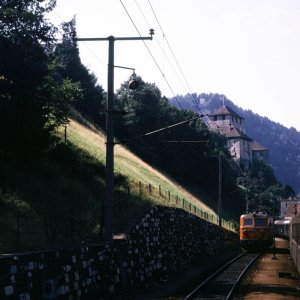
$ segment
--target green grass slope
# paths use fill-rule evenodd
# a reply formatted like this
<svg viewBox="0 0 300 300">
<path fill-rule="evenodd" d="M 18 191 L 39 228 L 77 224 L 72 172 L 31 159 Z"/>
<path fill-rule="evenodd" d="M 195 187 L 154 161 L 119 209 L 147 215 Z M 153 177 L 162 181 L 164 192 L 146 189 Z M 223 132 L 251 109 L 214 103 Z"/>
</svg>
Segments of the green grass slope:
<svg viewBox="0 0 300 300">
<path fill-rule="evenodd" d="M 43 157 L 37 157 L 33 160 L 27 160 L 23 158 L 1 157 L 0 188 L 0 221 L 1 225 L 0 236 L 0 252 L 8 252 L 23 251 L 76 245 L 83 239 L 89 242 L 99 242 L 102 225 L 105 177 L 105 137 L 103 133 L 81 118 L 76 117 L 80 121 L 72 120 L 67 127 L 67 144 L 63 142 L 64 132 L 63 128 L 58 134 L 62 142 L 58 144 Z M 121 145 L 115 145 L 115 188 L 114 233 L 125 232 L 153 203 L 181 207 L 213 222 L 217 223 L 217 215 L 202 200 L 195 197 L 181 186 L 143 161 Z"/>
</svg>

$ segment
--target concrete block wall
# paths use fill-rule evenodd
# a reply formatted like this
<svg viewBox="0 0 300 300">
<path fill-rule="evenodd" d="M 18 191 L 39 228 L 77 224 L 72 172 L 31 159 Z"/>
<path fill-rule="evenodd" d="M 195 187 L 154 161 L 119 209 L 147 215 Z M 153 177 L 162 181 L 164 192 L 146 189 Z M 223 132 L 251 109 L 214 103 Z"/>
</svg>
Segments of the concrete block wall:
<svg viewBox="0 0 300 300">
<path fill-rule="evenodd" d="M 114 241 L 112 247 L 105 245 L 83 246 L 79 248 L 40 252 L 17 255 L 9 255 L 0 257 L 0 299 L 69 299 L 112 299 L 121 295 L 126 296 L 151 285 L 166 279 L 175 271 L 186 268 L 194 264 L 220 255 L 227 251 L 231 251 L 239 247 L 238 236 L 217 226 L 199 218 L 181 209 L 158 206 L 154 206 L 131 231 L 125 240 Z"/>
<path fill-rule="evenodd" d="M 216 225 L 200 219 L 192 214 L 180 209 L 168 207 L 155 206 L 145 216 L 141 222 L 132 229 L 131 233 L 126 241 L 126 246 L 128 253 L 127 260 L 124 258 L 129 280 L 126 284 L 131 284 L 133 288 L 143 288 L 152 283 L 162 281 L 175 271 L 186 268 L 196 263 L 212 258 L 239 248 L 239 242 L 237 234 L 221 229 Z M 134 267 L 130 267 L 134 263 Z"/>
<path fill-rule="evenodd" d="M 0 284 L 2 287 L 0 293 L 0 299 L 74 299 L 90 299 L 90 295 L 100 294 L 104 297 L 117 288 L 119 281 L 119 271 L 118 267 L 115 263 L 114 254 L 116 250 L 105 246 L 96 246 L 90 247 L 85 246 L 75 249 L 64 249 L 55 251 L 32 253 L 5 257 L 1 257 L 0 262 Z"/>
</svg>

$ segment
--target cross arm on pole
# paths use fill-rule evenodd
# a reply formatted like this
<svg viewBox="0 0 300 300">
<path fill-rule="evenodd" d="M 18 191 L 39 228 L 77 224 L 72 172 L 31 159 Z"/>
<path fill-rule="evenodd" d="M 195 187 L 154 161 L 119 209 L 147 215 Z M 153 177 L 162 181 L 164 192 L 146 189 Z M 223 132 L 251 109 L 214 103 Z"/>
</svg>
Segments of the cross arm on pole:
<svg viewBox="0 0 300 300">
<path fill-rule="evenodd" d="M 141 37 L 116 37 L 112 36 L 101 38 L 76 38 L 73 40 L 78 41 L 103 41 L 114 40 L 112 41 L 121 40 L 151 40 L 153 39 L 154 31 L 153 29 L 150 29 L 150 36 L 145 37 L 139 36 Z"/>
<path fill-rule="evenodd" d="M 75 41 L 105 41 L 109 40 L 109 37 L 105 38 L 75 38 Z"/>
<path fill-rule="evenodd" d="M 153 39 L 151 35 L 150 37 L 116 37 L 115 40 L 151 40 Z"/>
<path fill-rule="evenodd" d="M 107 41 L 111 39 L 116 40 L 151 40 L 153 39 L 151 35 L 151 37 L 118 37 L 108 36 L 110 37 L 102 38 L 75 38 L 75 41 Z"/>
</svg>

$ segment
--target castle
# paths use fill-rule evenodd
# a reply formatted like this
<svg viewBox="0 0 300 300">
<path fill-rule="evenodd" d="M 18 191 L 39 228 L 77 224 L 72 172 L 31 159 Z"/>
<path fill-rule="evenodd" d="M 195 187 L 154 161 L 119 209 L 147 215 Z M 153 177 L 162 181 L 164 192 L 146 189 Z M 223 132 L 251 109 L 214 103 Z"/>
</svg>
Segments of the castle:
<svg viewBox="0 0 300 300">
<path fill-rule="evenodd" d="M 268 161 L 268 149 L 264 147 L 255 141 L 251 138 L 245 133 L 244 122 L 244 118 L 239 115 L 233 110 L 224 105 L 211 114 L 209 116 L 208 124 L 211 129 L 219 132 L 224 135 L 227 139 L 227 146 L 229 151 L 231 155 L 237 162 L 240 166 L 246 168 L 246 169 L 251 167 L 253 160 L 258 160 L 266 162 Z"/>
</svg>

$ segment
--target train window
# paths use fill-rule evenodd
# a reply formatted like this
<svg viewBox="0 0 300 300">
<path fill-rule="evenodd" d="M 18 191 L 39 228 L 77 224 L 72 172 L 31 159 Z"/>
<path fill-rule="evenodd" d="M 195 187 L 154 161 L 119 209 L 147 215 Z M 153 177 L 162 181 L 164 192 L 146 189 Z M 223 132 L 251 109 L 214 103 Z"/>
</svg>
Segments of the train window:
<svg viewBox="0 0 300 300">
<path fill-rule="evenodd" d="M 259 218 L 255 219 L 255 225 L 258 226 L 266 226 L 267 224 L 267 219 L 262 219 Z"/>
<path fill-rule="evenodd" d="M 253 225 L 252 224 L 252 219 L 244 219 L 244 225 L 249 226 Z"/>
</svg>

